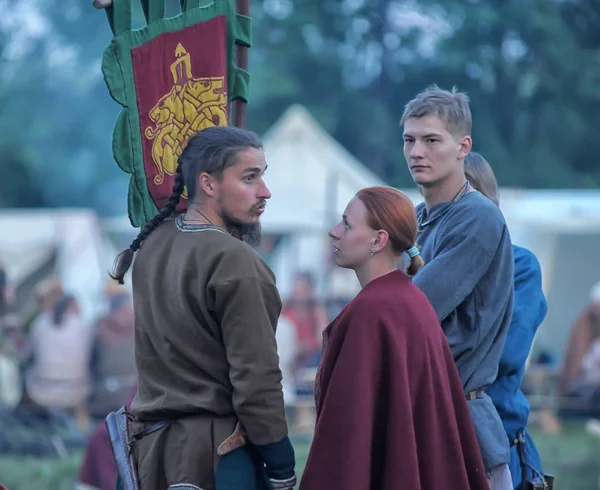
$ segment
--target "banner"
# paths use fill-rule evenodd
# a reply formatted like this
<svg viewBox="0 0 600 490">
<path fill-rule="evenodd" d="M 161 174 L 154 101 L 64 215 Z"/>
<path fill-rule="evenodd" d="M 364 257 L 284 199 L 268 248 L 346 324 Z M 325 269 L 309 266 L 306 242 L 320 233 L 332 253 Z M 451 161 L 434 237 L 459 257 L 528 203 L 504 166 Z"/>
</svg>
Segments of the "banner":
<svg viewBox="0 0 600 490">
<path fill-rule="evenodd" d="M 210 4 L 199 6 L 200 0 L 182 0 L 181 14 L 165 19 L 165 0 L 141 0 L 147 26 L 135 30 L 131 28 L 131 0 L 114 0 L 105 8 L 114 36 L 103 57 L 102 70 L 110 95 L 123 107 L 115 126 L 113 136 L 113 153 L 117 163 L 123 171 L 131 174 L 128 196 L 128 214 L 133 227 L 140 227 L 150 220 L 166 202 L 172 190 L 177 160 L 190 135 L 206 127 L 230 124 L 231 101 L 238 99 L 248 101 L 249 73 L 236 65 L 236 45 L 251 47 L 251 18 L 236 12 L 233 0 L 213 0 Z M 187 194 L 185 191 L 178 209 L 185 210 L 187 203 Z"/>
</svg>

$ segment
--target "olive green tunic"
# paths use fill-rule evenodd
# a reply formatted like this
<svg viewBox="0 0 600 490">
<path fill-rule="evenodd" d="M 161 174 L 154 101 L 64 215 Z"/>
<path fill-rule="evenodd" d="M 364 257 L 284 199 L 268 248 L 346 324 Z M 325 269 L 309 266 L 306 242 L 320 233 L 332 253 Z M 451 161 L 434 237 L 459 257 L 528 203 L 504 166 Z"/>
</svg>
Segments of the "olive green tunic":
<svg viewBox="0 0 600 490">
<path fill-rule="evenodd" d="M 139 389 L 131 409 L 137 420 L 134 431 L 146 427 L 157 421 L 176 419 L 172 424 L 147 436 L 136 444 L 135 452 L 142 489 L 163 490 L 173 484 L 193 484 L 205 490 L 213 489 L 217 460 L 216 448 L 233 431 L 237 420 L 242 423 L 252 444 L 261 445 L 280 441 L 287 436 L 279 363 L 275 339 L 275 329 L 281 309 L 281 300 L 276 288 L 274 275 L 265 262 L 249 246 L 219 229 L 191 227 L 183 228 L 177 220 L 167 220 L 146 239 L 137 255 L 133 269 L 136 363 L 139 375 Z"/>
</svg>

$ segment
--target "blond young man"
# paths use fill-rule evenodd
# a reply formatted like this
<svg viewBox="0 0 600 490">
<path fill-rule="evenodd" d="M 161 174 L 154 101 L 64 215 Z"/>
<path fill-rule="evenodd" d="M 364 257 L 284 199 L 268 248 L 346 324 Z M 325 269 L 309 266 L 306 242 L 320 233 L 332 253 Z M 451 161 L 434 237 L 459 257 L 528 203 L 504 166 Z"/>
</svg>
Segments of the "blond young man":
<svg viewBox="0 0 600 490">
<path fill-rule="evenodd" d="M 513 254 L 507 225 L 498 207 L 470 186 L 464 173 L 463 162 L 472 145 L 471 130 L 472 120 L 467 96 L 454 90 L 449 92 L 433 85 L 406 105 L 402 120 L 405 157 L 414 180 L 426 201 L 417 207 L 419 230 L 417 242 L 426 265 L 412 280 L 423 290 L 434 308 L 450 345 L 465 391 L 491 489 L 512 490 L 512 484 L 508 464 L 510 460 L 509 443 L 499 416 L 485 389 L 495 380 L 512 313 L 513 291 Z"/>
</svg>

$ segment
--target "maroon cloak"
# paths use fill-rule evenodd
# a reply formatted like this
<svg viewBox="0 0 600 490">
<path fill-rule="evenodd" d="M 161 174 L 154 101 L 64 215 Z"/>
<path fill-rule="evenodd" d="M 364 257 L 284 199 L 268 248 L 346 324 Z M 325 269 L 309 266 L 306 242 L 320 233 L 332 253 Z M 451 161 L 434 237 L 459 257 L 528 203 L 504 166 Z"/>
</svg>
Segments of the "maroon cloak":
<svg viewBox="0 0 600 490">
<path fill-rule="evenodd" d="M 317 422 L 314 437 L 299 490 L 432 490 L 490 490 L 463 388 L 449 347 L 434 310 L 422 292 L 399 270 L 370 282 L 324 331 L 324 354 L 316 380 Z"/>
</svg>

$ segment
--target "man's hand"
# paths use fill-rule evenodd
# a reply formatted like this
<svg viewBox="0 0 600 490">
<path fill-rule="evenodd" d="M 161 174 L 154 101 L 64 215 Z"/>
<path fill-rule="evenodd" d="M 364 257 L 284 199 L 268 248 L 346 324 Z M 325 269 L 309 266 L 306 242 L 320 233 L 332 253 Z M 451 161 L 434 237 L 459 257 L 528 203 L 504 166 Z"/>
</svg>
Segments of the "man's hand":
<svg viewBox="0 0 600 490">
<path fill-rule="evenodd" d="M 232 452 L 237 449 L 243 447 L 247 442 L 246 433 L 242 425 L 238 422 L 233 433 L 218 446 L 217 451 L 218 456 L 223 456 Z"/>
<path fill-rule="evenodd" d="M 234 432 L 218 446 L 217 451 L 218 456 L 222 457 L 246 445 L 247 441 L 246 433 L 240 422 L 237 422 Z M 293 476 L 285 479 L 269 478 L 272 486 L 273 490 L 292 490 L 296 484 L 297 480 L 295 473 Z"/>
</svg>

